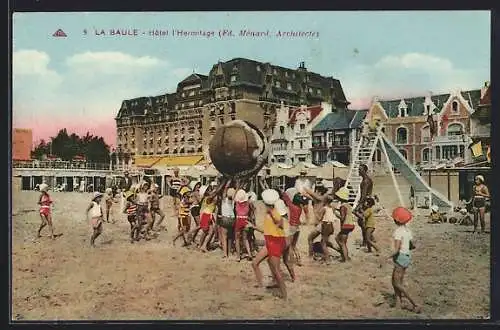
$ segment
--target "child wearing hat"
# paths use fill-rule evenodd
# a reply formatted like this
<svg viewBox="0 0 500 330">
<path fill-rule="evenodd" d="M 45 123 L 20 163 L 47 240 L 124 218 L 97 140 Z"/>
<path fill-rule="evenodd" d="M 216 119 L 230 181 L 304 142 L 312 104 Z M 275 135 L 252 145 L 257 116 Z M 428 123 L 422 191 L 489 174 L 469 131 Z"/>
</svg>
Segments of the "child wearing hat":
<svg viewBox="0 0 500 330">
<path fill-rule="evenodd" d="M 247 253 L 247 259 L 252 261 L 252 256 L 250 248 L 250 244 L 248 238 L 247 231 L 245 231 L 249 224 L 248 220 L 250 211 L 250 204 L 248 200 L 248 196 L 245 190 L 239 189 L 236 193 L 234 198 L 235 202 L 235 208 L 236 220 L 234 225 L 235 239 L 237 258 L 237 262 L 241 261 L 242 257 L 241 252 L 241 239 L 243 242 L 243 244 Z"/>
<path fill-rule="evenodd" d="M 42 222 L 39 228 L 37 233 L 37 237 L 40 238 L 41 236 L 41 231 L 44 227 L 48 225 L 51 233 L 51 239 L 55 239 L 52 221 L 51 210 L 51 206 L 53 202 L 49 194 L 48 195 L 48 190 L 49 186 L 45 183 L 39 184 L 39 189 L 41 193 L 39 199 L 38 203 L 40 206 L 39 212 L 40 216 Z"/>
<path fill-rule="evenodd" d="M 178 234 L 174 237 L 173 242 L 174 246 L 177 239 L 182 237 L 184 242 L 183 246 L 187 246 L 189 244 L 186 238 L 186 234 L 188 234 L 190 229 L 191 220 L 190 215 L 190 209 L 192 201 L 191 200 L 191 192 L 188 187 L 184 186 L 179 191 L 181 198 L 178 211 L 178 220 L 181 226 Z"/>
<path fill-rule="evenodd" d="M 91 218 L 90 222 L 93 229 L 93 232 L 91 236 L 90 243 L 91 247 L 95 247 L 95 240 L 102 232 L 103 212 L 100 204 L 102 199 L 103 194 L 97 191 L 93 193 L 93 197 L 91 202 L 86 210 L 87 217 L 90 211 Z"/>
<path fill-rule="evenodd" d="M 394 251 L 392 258 L 394 262 L 394 267 L 392 277 L 392 284 L 394 289 L 396 301 L 396 306 L 403 307 L 402 299 L 403 295 L 409 300 L 412 305 L 412 310 L 420 314 L 420 308 L 409 295 L 403 284 L 404 277 L 406 270 L 410 264 L 411 260 L 411 256 L 410 251 L 414 249 L 413 238 L 412 232 L 410 230 L 406 225 L 412 218 L 412 213 L 404 207 L 396 207 L 392 213 L 392 217 L 397 227 L 392 235 Z"/>
<path fill-rule="evenodd" d="M 279 287 L 279 296 L 285 300 L 287 295 L 285 283 L 280 268 L 280 260 L 286 247 L 286 243 L 284 227 L 284 220 L 274 205 L 279 199 L 279 195 L 277 191 L 272 189 L 267 189 L 262 192 L 262 198 L 266 208 L 266 214 L 264 220 L 264 229 L 265 247 L 259 251 L 259 252 L 252 262 L 252 266 L 256 275 L 258 286 L 263 287 L 263 276 L 258 265 L 266 258 L 268 258 L 269 267 L 275 281 Z"/>
<path fill-rule="evenodd" d="M 235 189 L 233 188 L 229 188 L 230 182 L 228 182 L 225 186 L 222 199 L 220 202 L 220 214 L 218 214 L 218 218 L 219 238 L 222 246 L 223 254 L 222 258 L 229 258 L 229 246 L 230 242 L 228 238 L 229 231 L 233 231 L 235 220 L 235 205 L 234 201 Z"/>
<path fill-rule="evenodd" d="M 429 224 L 430 223 L 434 224 L 443 222 L 443 217 L 439 211 L 439 207 L 436 205 L 432 205 L 431 208 L 431 212 L 429 216 L 430 218 Z"/>
<path fill-rule="evenodd" d="M 202 235 L 199 242 L 198 246 L 202 252 L 208 252 L 208 244 L 212 239 L 215 232 L 215 226 L 214 221 L 216 214 L 217 205 L 218 199 L 218 195 L 222 187 L 219 187 L 219 189 L 213 189 L 212 186 L 203 186 L 200 189 L 200 193 L 202 197 L 200 212 L 200 222 L 199 227 L 202 231 Z M 194 240 L 194 235 L 196 234 L 195 232 L 192 239 Z"/>
<path fill-rule="evenodd" d="M 354 218 L 352 207 L 348 202 L 349 196 L 349 191 L 347 187 L 342 187 L 334 194 L 341 203 L 339 211 L 340 219 L 341 226 L 340 231 L 336 238 L 336 241 L 339 246 L 341 254 L 341 261 L 344 262 L 351 260 L 348 254 L 347 242 L 349 234 L 353 231 L 355 227 Z"/>
<path fill-rule="evenodd" d="M 138 207 L 135 201 L 135 194 L 131 191 L 126 191 L 125 194 L 125 199 L 126 201 L 124 209 L 124 213 L 127 214 L 127 219 L 130 225 L 130 235 L 131 243 L 139 240 L 139 234 L 140 228 L 137 215 L 137 211 Z"/>
<path fill-rule="evenodd" d="M 291 238 L 290 247 L 297 265 L 301 267 L 300 254 L 297 248 L 297 244 L 300 234 L 300 224 L 301 226 L 300 218 L 304 209 L 309 205 L 309 199 L 299 193 L 295 193 L 293 196 L 293 200 L 287 192 L 284 193 L 281 193 L 281 198 L 285 203 L 288 208 L 289 212 L 289 227 Z"/>
</svg>

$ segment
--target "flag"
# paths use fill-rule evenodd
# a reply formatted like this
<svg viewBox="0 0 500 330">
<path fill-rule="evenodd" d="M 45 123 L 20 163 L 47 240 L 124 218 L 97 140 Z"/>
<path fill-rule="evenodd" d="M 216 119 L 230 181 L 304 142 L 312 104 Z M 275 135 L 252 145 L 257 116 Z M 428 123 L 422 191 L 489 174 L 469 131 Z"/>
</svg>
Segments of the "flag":
<svg viewBox="0 0 500 330">
<path fill-rule="evenodd" d="M 471 146 L 471 150 L 473 154 L 473 157 L 476 158 L 482 156 L 483 154 L 481 141 L 480 141 L 475 144 Z"/>
</svg>

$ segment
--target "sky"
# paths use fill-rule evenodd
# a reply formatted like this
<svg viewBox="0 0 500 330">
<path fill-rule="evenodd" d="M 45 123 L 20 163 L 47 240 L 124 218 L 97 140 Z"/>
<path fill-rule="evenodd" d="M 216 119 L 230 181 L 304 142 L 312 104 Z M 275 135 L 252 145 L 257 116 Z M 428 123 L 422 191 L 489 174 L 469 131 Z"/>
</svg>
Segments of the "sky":
<svg viewBox="0 0 500 330">
<path fill-rule="evenodd" d="M 312 12 L 193 12 L 81 13 L 13 13 L 12 62 L 12 102 L 13 128 L 33 128 L 34 142 L 54 136 L 62 127 L 81 135 L 87 132 L 104 137 L 108 144 L 114 145 L 116 130 L 114 119 L 124 99 L 174 92 L 178 83 L 193 72 L 207 74 L 215 63 L 238 57 L 243 57 L 295 69 L 303 60 L 308 70 L 339 79 L 352 109 L 368 108 L 374 97 L 387 98 L 433 94 L 459 89 L 464 90 L 481 88 L 490 78 L 490 13 L 486 11 L 388 11 Z M 172 36 L 172 29 L 190 31 L 214 31 L 214 35 L 194 36 Z M 317 35 L 300 37 L 277 37 L 277 31 L 313 31 Z M 255 31 L 271 31 L 267 37 L 241 37 L 238 32 L 244 29 Z M 111 30 L 132 31 L 136 29 L 137 35 L 109 35 Z M 170 31 L 168 36 L 148 36 L 150 30 Z M 61 28 L 68 37 L 53 37 L 53 32 Z M 219 30 L 232 30 L 233 36 L 219 36 Z"/>
</svg>

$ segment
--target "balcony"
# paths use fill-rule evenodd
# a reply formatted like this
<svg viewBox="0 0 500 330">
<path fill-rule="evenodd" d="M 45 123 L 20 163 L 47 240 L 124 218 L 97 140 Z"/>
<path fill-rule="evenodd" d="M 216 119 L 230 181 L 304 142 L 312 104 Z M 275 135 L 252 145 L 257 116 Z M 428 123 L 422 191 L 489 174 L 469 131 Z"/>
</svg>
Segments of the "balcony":
<svg viewBox="0 0 500 330">
<path fill-rule="evenodd" d="M 444 136 L 438 136 L 434 137 L 433 145 L 437 145 L 444 144 L 442 145 L 450 144 L 454 145 L 461 144 L 465 144 L 468 138 L 464 135 L 448 135 Z"/>
<path fill-rule="evenodd" d="M 328 148 L 327 143 L 325 142 L 317 142 L 313 141 L 312 144 L 311 150 L 327 150 Z"/>
<path fill-rule="evenodd" d="M 286 134 L 276 134 L 275 136 L 274 134 L 271 140 L 271 143 L 278 142 L 288 142 L 288 140 L 286 136 L 284 135 Z"/>
</svg>

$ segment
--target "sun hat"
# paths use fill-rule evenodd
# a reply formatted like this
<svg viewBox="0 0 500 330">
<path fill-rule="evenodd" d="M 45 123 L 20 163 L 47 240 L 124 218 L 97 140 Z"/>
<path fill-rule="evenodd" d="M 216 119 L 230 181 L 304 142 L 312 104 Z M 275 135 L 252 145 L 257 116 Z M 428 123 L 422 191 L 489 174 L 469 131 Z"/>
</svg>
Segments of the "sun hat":
<svg viewBox="0 0 500 330">
<path fill-rule="evenodd" d="M 279 199 L 279 194 L 276 190 L 272 189 L 267 189 L 262 192 L 262 198 L 265 204 L 269 206 L 273 206 Z"/>
<path fill-rule="evenodd" d="M 342 187 L 334 194 L 339 198 L 346 201 L 349 199 L 349 189 L 345 187 Z"/>
<path fill-rule="evenodd" d="M 46 192 L 48 190 L 49 186 L 47 184 L 43 183 L 39 185 L 39 189 L 40 191 L 44 191 Z"/>
<path fill-rule="evenodd" d="M 102 196 L 103 194 L 101 192 L 97 191 L 96 190 L 93 194 L 93 200 L 97 198 Z"/>
<path fill-rule="evenodd" d="M 293 187 L 289 187 L 291 188 L 289 188 L 284 192 L 291 198 L 289 199 L 293 199 L 297 193 L 297 188 Z"/>
<path fill-rule="evenodd" d="M 134 195 L 135 194 L 131 191 L 126 191 L 128 192 L 125 192 L 124 196 L 127 201 L 130 197 Z"/>
<path fill-rule="evenodd" d="M 254 192 L 252 191 L 247 194 L 247 195 L 250 202 L 252 202 L 252 203 L 257 201 L 257 194 Z"/>
<path fill-rule="evenodd" d="M 412 218 L 412 213 L 407 209 L 403 207 L 397 207 L 393 210 L 392 214 L 392 218 L 397 222 L 401 224 L 405 224 L 411 220 Z"/>
<path fill-rule="evenodd" d="M 483 184 L 484 182 L 484 176 L 480 175 L 478 175 L 474 178 L 479 179 Z"/>
<path fill-rule="evenodd" d="M 438 212 L 439 211 L 439 207 L 437 205 L 433 205 L 432 204 L 431 209 L 433 212 Z"/>
<path fill-rule="evenodd" d="M 226 194 L 228 198 L 233 198 L 235 194 L 235 189 L 233 188 L 229 188 L 228 190 L 227 188 Z"/>
<path fill-rule="evenodd" d="M 239 189 L 236 193 L 234 198 L 236 202 L 244 202 L 248 201 L 248 196 L 244 189 Z"/>
<path fill-rule="evenodd" d="M 106 188 L 105 192 L 108 193 L 106 194 L 112 193 L 112 189 L 110 188 Z"/>
<path fill-rule="evenodd" d="M 199 192 L 200 196 L 204 196 L 206 191 L 208 188 L 208 186 L 206 185 L 202 185 L 199 190 Z"/>
<path fill-rule="evenodd" d="M 183 195 L 191 191 L 188 187 L 184 186 L 185 187 L 182 187 L 179 191 L 180 196 L 185 196 Z"/>
<path fill-rule="evenodd" d="M 274 206 L 277 210 L 281 216 L 284 216 L 288 214 L 288 209 L 284 201 L 280 199 L 279 199 L 275 202 Z"/>
</svg>

